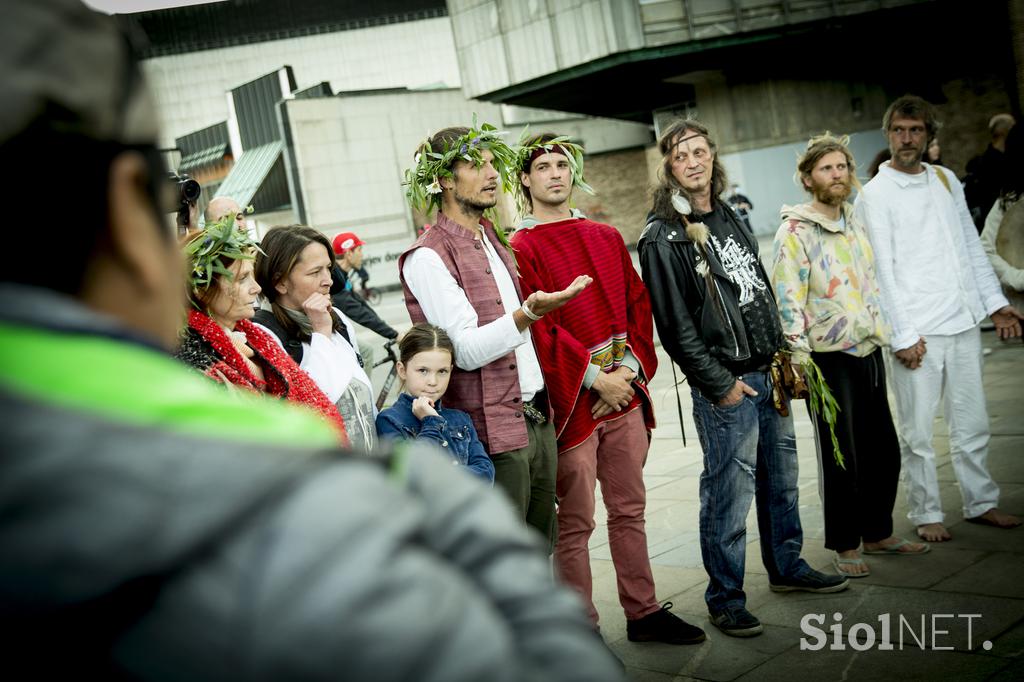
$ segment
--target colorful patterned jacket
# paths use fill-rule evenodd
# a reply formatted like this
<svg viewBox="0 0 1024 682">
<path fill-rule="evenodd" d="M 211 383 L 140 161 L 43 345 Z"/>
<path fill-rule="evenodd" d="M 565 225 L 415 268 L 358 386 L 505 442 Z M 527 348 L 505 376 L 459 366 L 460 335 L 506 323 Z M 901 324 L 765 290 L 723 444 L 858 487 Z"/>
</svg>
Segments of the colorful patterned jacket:
<svg viewBox="0 0 1024 682">
<path fill-rule="evenodd" d="M 775 236 L 771 278 L 778 302 L 782 327 L 795 362 L 802 363 L 811 352 L 841 351 L 862 357 L 889 343 L 889 327 L 881 311 L 878 285 L 875 276 L 873 251 L 863 226 L 855 220 L 851 204 L 844 204 L 841 210 L 846 222 L 832 220 L 814 211 L 809 203 L 797 206 L 784 206 L 781 210 L 782 223 Z"/>
</svg>

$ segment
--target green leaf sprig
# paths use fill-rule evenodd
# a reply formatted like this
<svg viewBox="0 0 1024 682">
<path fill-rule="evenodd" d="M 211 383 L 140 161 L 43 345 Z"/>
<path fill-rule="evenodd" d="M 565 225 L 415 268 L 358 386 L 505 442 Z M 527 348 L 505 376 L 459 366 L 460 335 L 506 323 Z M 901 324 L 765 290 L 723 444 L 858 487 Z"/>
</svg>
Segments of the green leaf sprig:
<svg viewBox="0 0 1024 682">
<path fill-rule="evenodd" d="M 247 231 L 237 227 L 234 214 L 229 214 L 217 221 L 209 223 L 191 237 L 184 247 L 184 251 L 189 267 L 189 284 L 193 291 L 204 291 L 211 286 L 218 275 L 233 279 L 234 275 L 225 264 L 225 259 L 232 261 L 254 259 L 257 252 L 263 253 L 258 244 Z M 246 212 L 252 212 L 250 207 Z"/>
<path fill-rule="evenodd" d="M 820 368 L 810 357 L 803 363 L 804 377 L 809 392 L 808 403 L 812 413 L 821 415 L 829 429 L 834 458 L 839 467 L 845 469 L 845 462 L 835 431 L 836 418 L 840 409 L 830 389 L 821 372 Z"/>
</svg>

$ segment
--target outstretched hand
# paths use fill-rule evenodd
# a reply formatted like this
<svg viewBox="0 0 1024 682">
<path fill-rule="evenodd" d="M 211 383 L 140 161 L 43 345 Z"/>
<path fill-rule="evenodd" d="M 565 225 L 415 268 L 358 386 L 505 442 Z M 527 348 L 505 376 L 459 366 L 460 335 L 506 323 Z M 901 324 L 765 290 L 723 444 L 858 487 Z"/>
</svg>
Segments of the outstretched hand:
<svg viewBox="0 0 1024 682">
<path fill-rule="evenodd" d="M 580 275 L 566 288 L 557 292 L 550 292 L 537 291 L 531 294 L 525 302 L 532 313 L 538 316 L 542 316 L 559 308 L 577 296 L 588 286 L 592 283 L 593 279 L 587 275 Z"/>
<path fill-rule="evenodd" d="M 1022 331 L 1021 320 L 1024 320 L 1024 315 L 1012 306 L 1007 305 L 994 312 L 990 316 L 995 326 L 998 335 L 1000 339 L 1008 339 L 1022 336 Z"/>
</svg>

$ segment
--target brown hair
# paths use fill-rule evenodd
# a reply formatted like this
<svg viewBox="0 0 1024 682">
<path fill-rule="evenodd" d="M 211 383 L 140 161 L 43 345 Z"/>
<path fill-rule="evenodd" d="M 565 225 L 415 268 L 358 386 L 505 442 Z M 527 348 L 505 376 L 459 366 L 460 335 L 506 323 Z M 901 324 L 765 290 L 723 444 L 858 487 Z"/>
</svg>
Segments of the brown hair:
<svg viewBox="0 0 1024 682">
<path fill-rule="evenodd" d="M 849 140 L 848 136 L 840 137 L 835 137 L 827 130 L 823 135 L 811 138 L 803 155 L 798 159 L 797 168 L 797 173 L 801 186 L 808 192 L 813 191 L 802 181 L 809 178 L 817 163 L 826 155 L 833 152 L 842 152 L 846 158 L 851 184 L 859 189 L 861 185 L 856 175 L 856 164 L 853 156 L 848 147 Z"/>
<path fill-rule="evenodd" d="M 678 192 L 689 201 L 691 198 L 672 173 L 673 152 L 677 145 L 687 132 L 698 135 L 704 138 L 714 156 L 712 171 L 711 190 L 712 197 L 717 200 L 721 200 L 721 195 L 728 186 L 728 178 L 719 157 L 717 144 L 711 136 L 707 127 L 693 119 L 680 119 L 671 124 L 659 140 L 658 146 L 662 156 L 662 165 L 659 171 L 659 184 L 653 191 L 653 211 L 658 218 L 670 221 L 680 218 L 671 203 L 672 194 Z"/>
<path fill-rule="evenodd" d="M 559 137 L 558 135 L 549 132 L 545 132 L 532 137 L 527 143 L 529 146 L 546 144 L 548 142 Z M 520 188 L 531 210 L 533 209 L 532 196 L 529 189 L 522 181 L 522 177 L 520 174 Z M 529 174 L 534 160 L 534 154 L 526 156 L 520 169 L 521 173 Z"/>
<path fill-rule="evenodd" d="M 416 323 L 404 334 L 399 342 L 399 358 L 404 366 L 418 353 L 437 349 L 449 352 L 452 358 L 452 363 L 455 364 L 455 350 L 453 342 L 445 330 L 428 323 Z"/>
<path fill-rule="evenodd" d="M 438 131 L 416 150 L 417 154 L 427 151 L 433 152 L 439 154 L 444 154 L 457 140 L 470 132 L 469 128 L 462 126 L 453 126 Z"/>
<path fill-rule="evenodd" d="M 312 243 L 322 244 L 329 256 L 332 269 L 336 262 L 332 246 L 325 235 L 310 227 L 303 225 L 274 226 L 265 235 L 260 245 L 262 251 L 257 253 L 254 267 L 256 280 L 262 289 L 262 294 L 270 303 L 274 316 L 290 337 L 305 342 L 310 340 L 309 335 L 303 333 L 299 327 L 283 309 L 277 301 L 278 295 L 276 285 L 290 274 L 304 249 Z M 332 309 L 331 314 L 334 330 L 339 333 L 344 329 L 344 325 Z"/>
<path fill-rule="evenodd" d="M 890 104 L 883 117 L 882 128 L 883 132 L 887 137 L 893 117 L 899 117 L 922 120 L 925 125 L 929 142 L 934 138 L 941 126 L 941 122 L 938 121 L 935 108 L 931 103 L 916 95 L 907 94 L 900 97 Z"/>
</svg>

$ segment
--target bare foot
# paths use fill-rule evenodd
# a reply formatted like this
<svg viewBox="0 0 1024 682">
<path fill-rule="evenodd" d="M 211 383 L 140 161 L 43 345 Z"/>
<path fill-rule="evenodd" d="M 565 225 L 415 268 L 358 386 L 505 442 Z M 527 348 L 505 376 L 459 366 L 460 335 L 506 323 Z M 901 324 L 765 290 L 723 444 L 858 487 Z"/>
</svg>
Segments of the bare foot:
<svg viewBox="0 0 1024 682">
<path fill-rule="evenodd" d="M 915 543 L 895 536 L 891 536 L 880 541 L 871 543 L 867 542 L 863 543 L 863 547 L 866 553 L 913 554 L 922 554 L 928 552 L 928 546 L 923 543 Z"/>
<path fill-rule="evenodd" d="M 870 571 L 866 563 L 861 559 L 859 551 L 855 549 L 837 553 L 838 560 L 836 565 L 841 568 L 840 573 L 847 576 L 853 576 L 868 575 Z"/>
<path fill-rule="evenodd" d="M 992 508 L 979 516 L 966 519 L 967 521 L 1007 529 L 1016 527 L 1021 525 L 1021 520 L 1019 517 L 1002 512 L 996 508 Z"/>
<path fill-rule="evenodd" d="M 930 523 L 917 526 L 917 534 L 923 540 L 927 542 L 942 542 L 951 540 L 952 537 L 946 528 L 940 523 Z"/>
</svg>

